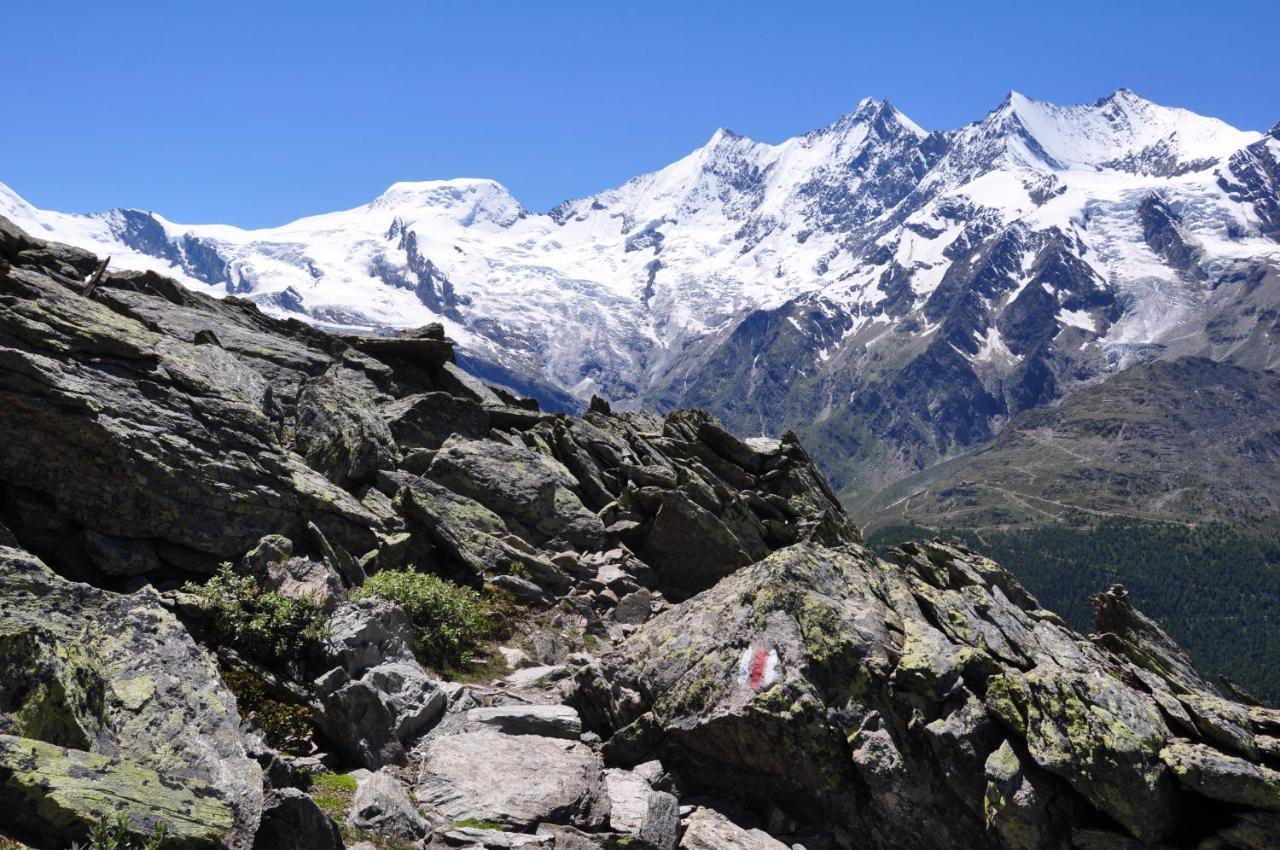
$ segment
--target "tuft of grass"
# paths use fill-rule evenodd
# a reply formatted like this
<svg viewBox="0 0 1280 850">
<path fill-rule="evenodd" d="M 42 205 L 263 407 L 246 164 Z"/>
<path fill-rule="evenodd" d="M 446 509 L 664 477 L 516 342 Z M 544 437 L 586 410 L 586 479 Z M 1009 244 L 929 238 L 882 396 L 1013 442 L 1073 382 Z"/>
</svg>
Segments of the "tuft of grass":
<svg viewBox="0 0 1280 850">
<path fill-rule="evenodd" d="M 168 825 L 162 822 L 156 824 L 152 836 L 145 839 L 133 838 L 133 829 L 129 817 L 123 813 L 117 813 L 114 819 L 108 819 L 105 815 L 89 829 L 89 845 L 82 845 L 77 842 L 72 843 L 70 850 L 158 850 L 168 837 Z"/>
<path fill-rule="evenodd" d="M 453 828 L 458 829 L 469 828 L 501 831 L 505 829 L 502 824 L 492 821 L 473 818 L 465 818 L 454 823 Z"/>
<path fill-rule="evenodd" d="M 308 791 L 317 805 L 339 824 L 344 823 L 358 785 L 356 778 L 343 774 L 321 773 L 312 775 Z"/>
<path fill-rule="evenodd" d="M 417 844 L 406 839 L 384 836 L 349 826 L 346 822 L 358 784 L 355 778 L 345 774 L 321 773 L 312 776 L 308 792 L 316 803 L 338 826 L 345 843 L 349 845 L 360 842 L 367 842 L 379 850 L 414 850 Z"/>
</svg>

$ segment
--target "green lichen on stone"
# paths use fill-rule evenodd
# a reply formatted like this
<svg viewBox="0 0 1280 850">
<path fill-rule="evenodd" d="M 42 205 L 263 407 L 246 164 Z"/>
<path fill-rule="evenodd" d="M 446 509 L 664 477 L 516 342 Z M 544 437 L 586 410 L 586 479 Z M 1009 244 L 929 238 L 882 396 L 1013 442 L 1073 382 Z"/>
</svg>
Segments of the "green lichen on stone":
<svg viewBox="0 0 1280 850">
<path fill-rule="evenodd" d="M 98 819 L 122 813 L 128 816 L 139 837 L 149 836 L 157 823 L 164 822 L 175 843 L 188 847 L 217 847 L 233 827 L 232 809 L 219 791 L 203 782 L 160 775 L 154 770 L 130 759 L 115 759 L 81 750 L 69 749 L 27 738 L 0 735 L 0 771 L 7 775 L 6 793 L 27 808 L 17 818 L 31 821 L 28 825 L 66 836 L 85 833 Z"/>
<path fill-rule="evenodd" d="M 89 748 L 101 732 L 105 723 L 104 684 L 100 661 L 93 652 L 81 646 L 64 642 L 37 626 L 12 625 L 21 630 L 0 635 L 0 670 L 4 671 L 0 686 L 0 702 L 16 706 L 7 717 L 0 712 L 0 731 L 67 746 Z"/>
<path fill-rule="evenodd" d="M 986 696 L 986 704 L 989 710 L 1009 728 L 1020 736 L 1025 736 L 1027 732 L 1025 709 L 1028 698 L 1025 684 L 1015 673 L 1004 673 L 989 677 Z"/>
</svg>

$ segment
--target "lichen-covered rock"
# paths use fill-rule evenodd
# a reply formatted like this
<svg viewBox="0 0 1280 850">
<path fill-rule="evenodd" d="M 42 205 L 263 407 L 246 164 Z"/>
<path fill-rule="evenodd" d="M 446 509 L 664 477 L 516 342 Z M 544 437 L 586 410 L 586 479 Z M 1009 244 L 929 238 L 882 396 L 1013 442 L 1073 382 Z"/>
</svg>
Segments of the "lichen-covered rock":
<svg viewBox="0 0 1280 850">
<path fill-rule="evenodd" d="M 436 454 L 425 475 L 455 492 L 473 499 L 501 516 L 509 518 L 530 542 L 537 543 L 560 536 L 580 547 L 588 549 L 600 548 L 604 541 L 604 526 L 595 514 L 587 510 L 574 492 L 576 481 L 566 469 L 551 457 L 512 445 L 453 438 L 448 439 Z"/>
<path fill-rule="evenodd" d="M 370 480 L 377 470 L 394 468 L 399 452 L 377 403 L 378 390 L 367 377 L 341 366 L 333 366 L 321 376 L 305 379 L 297 400 L 295 432 L 295 447 L 310 466 L 340 486 L 348 487 Z"/>
<path fill-rule="evenodd" d="M 1280 811 L 1280 772 L 1235 756 L 1225 754 L 1206 744 L 1177 740 L 1169 743 L 1160 754 L 1180 783 L 1204 796 L 1225 802 L 1270 811 Z"/>
<path fill-rule="evenodd" d="M 0 652 L 10 664 L 0 682 L 0 732 L 68 750 L 60 757 L 100 765 L 99 757 L 129 765 L 132 772 L 101 773 L 119 784 L 136 774 L 196 796 L 205 804 L 224 813 L 217 821 L 230 846 L 247 847 L 258 821 L 262 803 L 262 771 L 245 750 L 235 703 L 208 656 L 200 651 L 151 589 L 126 596 L 63 580 L 28 553 L 12 548 L 0 548 Z M 76 808 L 88 792 L 60 787 L 57 775 L 41 767 L 43 793 L 57 794 L 66 789 L 58 819 L 82 824 L 97 818 L 93 810 Z M 113 791 L 129 814 L 147 815 L 126 805 L 132 794 L 145 806 L 147 790 L 118 785 Z M 0 825 L 15 812 L 0 807 Z M 38 817 L 43 809 L 35 809 L 23 816 Z M 40 760 L 55 752 L 44 747 Z"/>
<path fill-rule="evenodd" d="M 986 784 L 984 803 L 987 823 L 999 836 L 1003 845 L 1011 850 L 1066 850 L 1070 845 L 1070 836 L 1065 812 L 1055 811 L 1058 803 L 1055 799 L 1054 788 L 1033 762 L 1017 753 L 1009 741 L 1005 741 L 987 759 L 984 769 Z"/>
<path fill-rule="evenodd" d="M 1193 747 L 1178 743 L 1161 704 L 1132 668 L 1130 659 L 1077 636 L 989 559 L 943 544 L 906 548 L 892 565 L 877 559 L 856 543 L 837 548 L 802 545 L 781 550 L 645 624 L 612 655 L 578 670 L 574 699 L 589 727 L 605 737 L 604 753 L 624 765 L 660 755 L 691 790 L 737 801 L 771 818 L 778 809 L 803 832 L 823 833 L 838 846 L 944 848 L 1068 847 L 1072 833 L 1101 822 L 1116 824 L 1131 841 L 1177 846 L 1198 841 L 1193 823 L 1210 820 L 1218 799 L 1265 811 L 1274 806 L 1275 772 L 1241 755 L 1249 747 L 1198 721 L 1190 729 L 1199 738 Z M 1212 704 L 1218 722 L 1256 746 L 1266 721 L 1215 695 L 1183 689 L 1178 705 Z"/>
<path fill-rule="evenodd" d="M 0 734 L 0 830 L 44 845 L 49 841 L 69 842 L 86 838 L 89 828 L 102 817 L 114 818 L 118 812 L 127 815 L 136 838 L 150 837 L 157 824 L 163 823 L 173 837 L 172 846 L 190 848 L 248 847 L 243 836 L 236 838 L 235 815 L 220 788 L 206 781 L 169 777 L 136 760 L 65 748 L 32 739 Z"/>
<path fill-rule="evenodd" d="M 0 285 L 0 403 L 6 414 L 0 418 L 0 486 L 14 498 L 21 518 L 41 512 L 41 522 L 15 522 L 18 540 L 68 574 L 89 578 L 101 570 L 114 575 L 153 571 L 162 563 L 185 570 L 202 556 L 213 561 L 238 557 L 266 533 L 281 533 L 294 539 L 308 518 L 360 552 L 372 547 L 377 522 L 353 497 L 324 479 L 281 443 L 280 426 L 287 412 L 281 405 L 307 376 L 325 373 L 332 359 L 317 337 L 285 332 L 250 305 L 214 301 L 153 274 L 105 275 L 90 298 L 21 242 L 5 256 Z M 221 345 L 194 344 L 194 332 L 216 324 Z"/>
<path fill-rule="evenodd" d="M 456 434 L 464 438 L 479 439 L 488 435 L 491 426 L 488 411 L 473 400 L 459 398 L 447 392 L 432 392 L 411 395 L 387 405 L 383 412 L 394 439 L 402 449 L 438 449 L 452 436 Z"/>
</svg>

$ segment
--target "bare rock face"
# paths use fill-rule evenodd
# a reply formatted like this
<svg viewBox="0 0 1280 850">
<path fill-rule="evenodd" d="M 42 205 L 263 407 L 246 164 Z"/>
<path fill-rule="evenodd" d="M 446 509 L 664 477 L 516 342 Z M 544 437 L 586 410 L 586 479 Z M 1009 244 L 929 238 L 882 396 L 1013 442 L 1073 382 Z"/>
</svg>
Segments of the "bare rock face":
<svg viewBox="0 0 1280 850">
<path fill-rule="evenodd" d="M 605 755 L 624 764 L 658 755 L 695 791 L 741 801 L 760 813 L 777 806 L 802 827 L 860 847 L 1069 847 L 1074 832 L 1110 822 L 1110 840 L 1193 846 L 1219 828 L 1218 802 L 1270 812 L 1280 787 L 1275 771 L 1243 754 L 1265 736 L 1267 720 L 1215 695 L 1191 690 L 1169 642 L 1128 636 L 1134 651 L 1122 656 L 1106 649 L 1114 634 L 1087 641 L 1037 605 L 1009 574 L 975 553 L 941 544 L 908 548 L 890 565 L 855 544 L 839 548 L 797 546 L 776 553 L 642 626 L 616 653 L 578 672 L 576 702 L 590 727 L 606 737 Z M 1176 721 L 1198 710 L 1217 724 Z M 1223 734 L 1224 718 L 1233 716 L 1236 741 Z"/>
<path fill-rule="evenodd" d="M 375 399 L 382 394 L 368 378 L 347 368 L 334 366 L 320 376 L 305 380 L 298 396 L 295 431 L 295 447 L 311 467 L 338 485 L 345 487 L 369 481 L 378 470 L 395 468 L 398 450 Z"/>
<path fill-rule="evenodd" d="M 599 829 L 608 817 L 609 803 L 602 782 L 603 766 L 598 755 L 579 742 L 531 735 L 511 735 L 485 730 L 437 738 L 428 749 L 416 790 L 416 798 L 428 817 L 440 823 L 453 823 L 470 819 L 501 824 L 506 828 L 526 829 L 545 821 Z"/>
</svg>

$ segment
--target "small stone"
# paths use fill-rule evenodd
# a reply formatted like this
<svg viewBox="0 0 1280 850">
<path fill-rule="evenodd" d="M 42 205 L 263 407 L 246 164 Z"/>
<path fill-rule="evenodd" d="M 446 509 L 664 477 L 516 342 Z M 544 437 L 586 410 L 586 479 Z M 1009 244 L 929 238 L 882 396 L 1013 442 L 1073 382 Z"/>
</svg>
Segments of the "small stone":
<svg viewBox="0 0 1280 850">
<path fill-rule="evenodd" d="M 649 619 L 651 611 L 652 595 L 647 589 L 643 588 L 626 595 L 619 599 L 618 604 L 614 612 L 614 621 L 625 624 L 642 624 Z"/>
<path fill-rule="evenodd" d="M 429 829 L 428 824 L 417 812 L 406 788 L 385 771 L 368 774 L 360 780 L 348 818 L 351 826 L 383 835 L 413 840 L 423 837 Z"/>
</svg>

